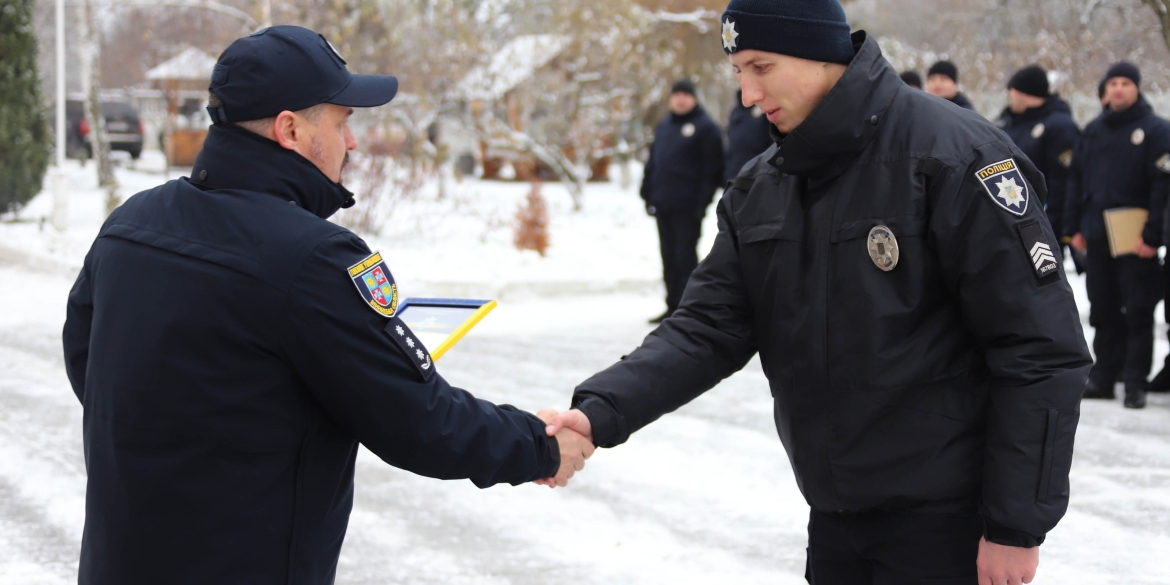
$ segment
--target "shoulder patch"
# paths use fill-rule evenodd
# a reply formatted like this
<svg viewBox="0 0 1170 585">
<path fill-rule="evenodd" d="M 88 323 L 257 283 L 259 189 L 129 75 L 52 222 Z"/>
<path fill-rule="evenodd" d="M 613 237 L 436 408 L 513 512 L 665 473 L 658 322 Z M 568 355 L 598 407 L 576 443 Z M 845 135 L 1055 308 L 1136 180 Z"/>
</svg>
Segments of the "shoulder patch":
<svg viewBox="0 0 1170 585">
<path fill-rule="evenodd" d="M 376 312 L 385 317 L 393 317 L 397 310 L 399 300 L 396 285 L 390 272 L 379 252 L 374 253 L 348 269 L 348 274 L 364 301 Z"/>
<path fill-rule="evenodd" d="M 434 363 L 428 350 L 406 324 L 399 317 L 391 317 L 384 330 L 399 346 L 405 353 L 424 381 L 429 381 L 435 370 Z"/>
<path fill-rule="evenodd" d="M 1073 156 L 1073 150 L 1070 149 L 1063 152 L 1058 156 L 1058 160 L 1061 165 L 1066 168 L 1070 168 Z"/>
<path fill-rule="evenodd" d="M 1158 170 L 1164 173 L 1170 174 L 1170 153 L 1165 153 L 1156 161 L 1155 165 Z"/>
<path fill-rule="evenodd" d="M 1010 158 L 987 166 L 974 173 L 976 177 L 994 202 L 1000 207 L 1017 216 L 1023 216 L 1028 207 L 1029 195 L 1028 187 L 1014 159 Z"/>
<path fill-rule="evenodd" d="M 1034 220 L 1027 220 L 1016 225 L 1025 251 L 1033 267 L 1035 275 L 1042 285 L 1059 279 L 1059 265 L 1052 247 L 1046 237 L 1040 224 Z"/>
</svg>

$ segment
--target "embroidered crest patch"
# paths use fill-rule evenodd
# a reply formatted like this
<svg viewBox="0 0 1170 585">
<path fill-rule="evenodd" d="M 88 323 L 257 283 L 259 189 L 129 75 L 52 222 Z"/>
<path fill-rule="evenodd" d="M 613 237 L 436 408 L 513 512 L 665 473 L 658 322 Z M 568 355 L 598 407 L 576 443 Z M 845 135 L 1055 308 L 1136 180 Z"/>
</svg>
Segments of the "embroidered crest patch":
<svg viewBox="0 0 1170 585">
<path fill-rule="evenodd" d="M 1037 279 L 1043 284 L 1058 279 L 1059 267 L 1055 254 L 1044 233 L 1040 224 L 1033 220 L 1027 220 L 1017 225 L 1021 241 L 1032 265 Z"/>
<path fill-rule="evenodd" d="M 349 268 L 348 273 L 359 293 L 369 306 L 379 314 L 386 317 L 393 317 L 396 313 L 399 299 L 396 285 L 388 268 L 385 264 L 379 252 L 375 253 Z"/>
<path fill-rule="evenodd" d="M 1170 153 L 1165 153 L 1156 161 L 1155 165 L 1158 170 L 1164 173 L 1170 174 Z"/>
<path fill-rule="evenodd" d="M 1058 156 L 1058 160 L 1061 165 L 1066 168 L 1070 168 L 1073 156 L 1073 150 L 1070 149 L 1063 152 Z"/>
<path fill-rule="evenodd" d="M 428 350 L 406 324 L 399 317 L 392 317 L 383 330 L 400 346 L 422 377 L 423 381 L 429 381 L 434 372 L 434 363 Z"/>
<path fill-rule="evenodd" d="M 1029 198 L 1028 187 L 1014 159 L 1009 158 L 980 169 L 975 175 L 995 203 L 1002 208 L 1017 216 L 1023 216 L 1027 209 Z"/>
</svg>

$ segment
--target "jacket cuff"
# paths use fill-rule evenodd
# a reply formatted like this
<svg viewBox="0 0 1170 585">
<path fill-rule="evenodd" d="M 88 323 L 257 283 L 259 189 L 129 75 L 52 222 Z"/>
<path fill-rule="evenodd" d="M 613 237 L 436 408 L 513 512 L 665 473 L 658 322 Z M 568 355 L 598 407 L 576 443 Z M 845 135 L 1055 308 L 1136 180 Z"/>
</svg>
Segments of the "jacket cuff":
<svg viewBox="0 0 1170 585">
<path fill-rule="evenodd" d="M 559 442 L 555 436 L 546 436 L 547 440 L 547 445 L 552 462 L 549 469 L 542 470 L 542 474 L 534 479 L 544 479 L 556 476 L 560 468 L 560 455 Z"/>
<path fill-rule="evenodd" d="M 1162 246 L 1162 236 L 1160 227 L 1153 225 L 1152 220 L 1144 226 L 1141 236 L 1145 245 L 1155 248 Z"/>
<path fill-rule="evenodd" d="M 573 404 L 573 408 L 581 410 L 590 421 L 593 437 L 594 446 L 613 446 L 615 437 L 618 433 L 618 425 L 617 416 L 601 399 L 591 398 L 578 403 Z"/>
<path fill-rule="evenodd" d="M 987 541 L 1004 546 L 1011 546 L 1025 548 L 1033 548 L 1043 543 L 1045 539 L 1045 534 L 1037 537 L 1025 532 L 1019 531 L 996 524 L 984 516 L 983 518 L 984 526 L 984 537 Z"/>
</svg>

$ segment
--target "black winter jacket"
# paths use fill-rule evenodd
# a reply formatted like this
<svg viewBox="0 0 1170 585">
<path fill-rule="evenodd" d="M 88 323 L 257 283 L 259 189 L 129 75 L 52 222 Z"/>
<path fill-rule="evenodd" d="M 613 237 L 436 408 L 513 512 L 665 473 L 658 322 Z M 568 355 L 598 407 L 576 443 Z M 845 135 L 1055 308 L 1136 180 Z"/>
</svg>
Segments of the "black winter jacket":
<svg viewBox="0 0 1170 585">
<path fill-rule="evenodd" d="M 748 162 L 768 149 L 773 143 L 770 134 L 771 124 L 758 107 L 747 108 L 742 105 L 741 93 L 737 92 L 736 104 L 730 113 L 727 130 L 727 149 L 724 170 L 724 182 L 732 181 Z"/>
<path fill-rule="evenodd" d="M 1163 243 L 1162 217 L 1170 184 L 1170 123 L 1157 116 L 1143 96 L 1137 102 L 1126 110 L 1115 112 L 1107 109 L 1085 128 L 1070 167 L 1064 227 L 1065 236 L 1072 236 L 1079 232 L 1088 240 L 1103 241 L 1107 239 L 1103 215 L 1104 210 L 1122 207 L 1137 207 L 1149 210 L 1149 219 L 1142 233 L 1143 242 L 1156 247 Z"/>
<path fill-rule="evenodd" d="M 1048 192 L 1046 203 L 1046 213 L 1056 235 L 1062 236 L 1069 168 L 1080 137 L 1080 132 L 1072 117 L 1069 105 L 1057 96 L 1050 96 L 1043 106 L 1029 109 L 1020 114 L 1014 114 L 1006 108 L 996 122 L 1033 163 L 1044 176 Z"/>
<path fill-rule="evenodd" d="M 372 309 L 351 266 L 378 266 L 364 242 L 347 229 L 326 221 L 350 196 L 298 154 L 242 129 L 213 127 L 190 180 L 179 179 L 134 196 L 114 212 L 102 228 L 69 297 L 64 346 L 67 374 L 84 409 L 84 446 L 88 476 L 85 523 L 78 580 L 80 584 L 231 583 L 324 585 L 332 583 L 353 500 L 355 459 L 359 442 L 390 464 L 426 476 L 449 479 L 470 478 L 482 487 L 501 482 L 519 483 L 556 474 L 559 454 L 538 418 L 510 407 L 492 405 L 448 385 L 399 319 Z M 375 283 L 395 287 L 385 264 Z"/>
<path fill-rule="evenodd" d="M 647 205 L 655 208 L 657 215 L 701 213 L 711 203 L 718 188 L 723 185 L 723 139 L 721 129 L 699 105 L 686 115 L 669 114 L 656 127 L 655 136 L 645 168 L 640 193 Z"/>
<path fill-rule="evenodd" d="M 973 112 L 960 112 L 945 101 L 906 86 L 882 56 L 876 42 L 860 31 L 853 36 L 859 51 L 842 78 L 805 122 L 740 173 L 717 207 L 719 231 L 712 250 L 692 275 L 678 310 L 626 358 L 578 385 L 572 402 L 590 418 L 596 444 L 610 448 L 627 440 L 635 431 L 702 394 L 739 369 L 758 352 L 774 398 L 776 424 L 801 490 L 813 510 L 859 512 L 874 510 L 982 514 L 990 541 L 1017 546 L 1037 545 L 1066 512 L 1074 435 L 1090 360 L 1074 299 L 1060 264 L 1059 250 L 1042 209 L 1043 182 L 1038 171 L 1001 131 Z M 871 252 L 888 261 L 891 252 L 879 226 L 896 236 L 900 257 L 890 271 L 881 270 Z"/>
</svg>

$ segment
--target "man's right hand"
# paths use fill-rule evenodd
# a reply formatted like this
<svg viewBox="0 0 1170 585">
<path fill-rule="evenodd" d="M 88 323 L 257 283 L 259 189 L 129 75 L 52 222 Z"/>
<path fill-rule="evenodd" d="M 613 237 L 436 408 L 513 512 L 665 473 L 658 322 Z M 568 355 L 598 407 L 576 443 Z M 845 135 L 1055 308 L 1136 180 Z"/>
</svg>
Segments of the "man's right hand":
<svg viewBox="0 0 1170 585">
<path fill-rule="evenodd" d="M 567 425 L 554 423 L 570 413 L 558 413 L 554 410 L 549 409 L 538 411 L 537 416 L 548 425 L 545 430 L 549 436 L 556 436 L 560 452 L 560 468 L 556 476 L 534 481 L 539 485 L 545 485 L 551 488 L 567 486 L 569 479 L 578 471 L 582 470 L 587 459 L 591 457 L 595 449 L 591 435 L 584 435 L 575 429 Z M 588 425 L 588 420 L 582 413 L 580 418 L 585 418 L 585 424 Z M 578 427 L 579 422 L 572 418 Z M 579 413 L 581 411 L 569 411 Z"/>
<path fill-rule="evenodd" d="M 1073 236 L 1069 243 L 1070 247 L 1077 251 L 1082 253 L 1086 252 L 1087 248 L 1087 243 L 1085 239 L 1082 234 L 1078 232 L 1078 233 Z"/>
</svg>

